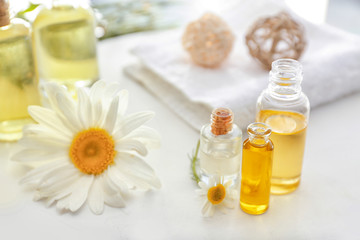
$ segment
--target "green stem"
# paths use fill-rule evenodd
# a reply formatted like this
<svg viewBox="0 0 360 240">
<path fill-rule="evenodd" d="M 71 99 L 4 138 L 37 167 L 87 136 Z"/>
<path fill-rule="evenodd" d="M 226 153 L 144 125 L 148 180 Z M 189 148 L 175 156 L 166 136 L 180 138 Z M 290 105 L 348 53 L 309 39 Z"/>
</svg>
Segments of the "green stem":
<svg viewBox="0 0 360 240">
<path fill-rule="evenodd" d="M 200 178 L 197 172 L 197 170 L 198 156 L 197 158 L 198 154 L 200 145 L 200 140 L 199 140 L 196 147 L 195 154 L 192 156 L 191 161 L 191 167 L 193 178 L 197 183 L 200 182 Z"/>
</svg>

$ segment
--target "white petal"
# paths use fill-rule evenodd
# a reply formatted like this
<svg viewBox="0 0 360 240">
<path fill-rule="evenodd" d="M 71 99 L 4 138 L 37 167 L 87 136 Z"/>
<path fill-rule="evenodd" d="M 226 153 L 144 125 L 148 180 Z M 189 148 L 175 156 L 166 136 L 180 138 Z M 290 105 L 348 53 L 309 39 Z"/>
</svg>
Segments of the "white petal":
<svg viewBox="0 0 360 240">
<path fill-rule="evenodd" d="M 113 167 L 112 167 L 108 169 L 108 175 L 107 184 L 111 187 L 116 186 L 117 190 L 122 192 L 127 191 L 128 187 L 127 183 L 126 182 L 126 178 L 124 178 L 122 174 Z"/>
<path fill-rule="evenodd" d="M 102 113 L 103 115 L 102 104 L 100 100 L 99 102 L 93 103 L 93 118 L 92 116 L 93 122 L 92 121 L 91 126 L 98 127 L 100 127 L 103 119 Z"/>
<path fill-rule="evenodd" d="M 116 207 L 120 208 L 125 207 L 125 202 L 121 195 L 118 193 L 119 194 L 115 194 L 111 195 L 105 194 L 105 203 L 110 206 L 115 207 Z"/>
<path fill-rule="evenodd" d="M 58 103 L 56 99 L 56 95 L 59 93 L 66 94 L 68 94 L 65 88 L 62 86 L 56 83 L 52 82 L 49 82 L 44 84 L 44 89 L 46 93 L 46 95 L 50 104 L 51 108 L 57 112 L 59 111 Z"/>
<path fill-rule="evenodd" d="M 201 213 L 202 211 L 202 213 L 205 217 L 209 217 L 213 215 L 213 210 L 212 212 L 213 205 L 206 199 L 204 202 L 202 209 Z"/>
<path fill-rule="evenodd" d="M 89 98 L 87 94 L 83 88 L 79 88 L 78 91 L 78 107 L 77 111 L 78 113 L 78 117 L 84 129 L 88 129 L 91 125 L 93 122 L 92 117 L 92 109 L 91 104 Z"/>
<path fill-rule="evenodd" d="M 70 200 L 69 207 L 70 211 L 74 212 L 78 210 L 84 203 L 87 198 L 89 190 L 90 187 L 93 181 L 94 177 L 93 175 L 85 175 L 85 174 L 77 181 L 72 193 L 69 197 L 69 202 Z"/>
<path fill-rule="evenodd" d="M 202 190 L 206 190 L 206 192 L 209 188 L 209 186 L 204 182 L 200 181 L 198 184 L 199 186 Z"/>
<path fill-rule="evenodd" d="M 71 128 L 73 132 L 77 132 L 78 130 L 82 128 L 79 121 L 77 117 L 76 108 L 75 104 L 73 99 L 69 98 L 67 95 L 63 94 L 57 94 L 56 98 L 59 104 L 58 104 L 62 115 L 65 117 L 66 121 L 66 123 L 65 124 Z"/>
<path fill-rule="evenodd" d="M 130 152 L 134 151 L 143 156 L 147 155 L 148 152 L 145 146 L 140 141 L 134 140 L 121 140 L 117 142 L 116 141 L 115 149 L 116 151 L 121 152 Z"/>
<path fill-rule="evenodd" d="M 124 118 L 119 127 L 119 128 L 114 134 L 115 139 L 119 139 L 126 136 L 127 135 L 131 132 L 139 127 L 148 121 L 152 118 L 153 118 L 154 114 L 153 112 L 139 112 L 137 113 L 131 114 Z"/>
<path fill-rule="evenodd" d="M 45 192 L 46 191 L 51 191 L 49 192 L 56 191 L 56 190 L 54 186 L 58 184 L 59 185 L 60 185 L 67 179 L 71 177 L 79 177 L 78 175 L 79 171 L 77 169 L 70 165 L 65 165 L 65 166 L 54 169 L 43 176 L 39 182 L 38 189 Z"/>
<path fill-rule="evenodd" d="M 48 139 L 53 138 L 54 140 L 55 141 L 59 143 L 65 143 L 63 144 L 70 143 L 71 141 L 71 139 L 65 135 L 61 134 L 59 134 L 51 129 L 39 124 L 27 124 L 29 125 L 25 125 L 23 129 L 23 133 L 24 137 L 22 138 L 31 137 L 45 138 Z"/>
<path fill-rule="evenodd" d="M 56 196 L 64 192 L 65 190 L 68 193 L 63 196 L 70 194 L 72 189 L 73 189 L 74 182 L 75 182 L 79 179 L 79 175 L 75 173 L 71 173 L 73 174 L 63 174 L 62 176 L 58 176 L 53 182 L 53 184 L 41 185 L 37 188 L 39 192 L 42 197 L 51 197 Z"/>
<path fill-rule="evenodd" d="M 62 167 L 69 164 L 62 160 L 57 160 L 59 161 L 53 161 L 49 163 L 45 164 L 40 167 L 34 169 L 28 172 L 20 181 L 21 184 L 27 184 L 33 182 L 37 182 L 46 174 L 51 171 L 60 167 Z"/>
<path fill-rule="evenodd" d="M 51 197 L 48 197 L 46 200 L 46 205 L 49 206 L 51 205 L 56 201 L 60 199 L 70 195 L 72 190 L 72 186 L 67 186 L 69 187 L 64 188 L 62 191 L 57 194 L 55 194 Z"/>
<path fill-rule="evenodd" d="M 155 177 L 155 173 L 151 166 L 148 164 L 142 159 L 132 154 L 122 152 L 117 154 L 116 158 L 120 160 L 116 161 L 115 159 L 115 166 L 123 172 L 129 173 L 145 178 L 151 178 Z"/>
<path fill-rule="evenodd" d="M 107 83 L 105 87 L 104 94 L 103 92 L 104 97 L 102 97 L 103 102 L 105 105 L 109 105 L 112 99 L 118 96 L 120 92 L 121 88 L 121 85 L 117 82 L 109 82 L 111 83 Z"/>
<path fill-rule="evenodd" d="M 119 94 L 118 93 L 119 99 L 119 101 L 118 114 L 122 116 L 123 115 L 124 115 L 127 109 L 128 103 L 128 96 L 129 94 L 127 90 L 121 90 Z"/>
<path fill-rule="evenodd" d="M 28 111 L 31 116 L 34 120 L 48 128 L 49 128 L 58 133 L 64 135 L 68 137 L 72 137 L 72 133 L 63 123 L 59 118 L 57 114 L 52 110 L 48 109 L 38 106 L 28 106 Z"/>
<path fill-rule="evenodd" d="M 235 201 L 228 199 L 225 198 L 221 204 L 228 208 L 234 208 L 235 206 Z"/>
<path fill-rule="evenodd" d="M 159 148 L 160 146 L 160 140 L 161 138 L 159 134 L 155 129 L 145 126 L 140 126 L 140 127 L 136 129 L 130 133 L 124 138 L 122 139 L 132 139 L 137 140 L 145 144 L 146 147 L 151 148 Z"/>
<path fill-rule="evenodd" d="M 202 196 L 207 195 L 207 191 L 205 191 L 202 189 L 196 189 L 195 191 L 198 195 Z"/>
<path fill-rule="evenodd" d="M 117 119 L 117 115 L 119 102 L 119 97 L 115 97 L 112 101 L 109 108 L 106 116 L 104 121 L 103 128 L 108 131 L 109 134 L 112 134 Z"/>
<path fill-rule="evenodd" d="M 104 178 L 103 185 L 104 183 L 103 189 L 104 187 L 104 192 L 108 193 L 110 195 L 120 193 L 127 193 L 129 189 L 124 180 L 125 179 L 120 176 L 116 175 L 117 173 L 116 171 L 110 170 L 112 168 L 109 168 L 109 170 L 107 170 L 107 174 L 104 174 Z"/>
<path fill-rule="evenodd" d="M 70 195 L 68 195 L 58 200 L 56 206 L 58 210 L 67 210 L 69 209 L 70 201 L 71 201 L 70 199 Z"/>
<path fill-rule="evenodd" d="M 102 189 L 102 178 L 97 176 L 94 180 L 92 185 L 90 188 L 88 199 L 88 204 L 90 208 L 94 214 L 100 214 L 103 212 L 104 208 L 104 193 Z"/>
<path fill-rule="evenodd" d="M 95 82 L 92 86 L 90 90 L 90 98 L 93 102 L 93 104 L 99 102 L 97 101 L 101 101 L 102 96 L 103 97 L 106 85 L 107 84 L 103 81 L 99 80 L 100 81 Z"/>
<path fill-rule="evenodd" d="M 25 162 L 32 162 L 51 161 L 55 161 L 61 159 L 62 159 L 66 156 L 66 152 L 62 149 L 60 149 L 56 151 L 46 151 L 38 149 L 24 149 L 14 154 L 11 159 L 14 161 Z"/>
<path fill-rule="evenodd" d="M 19 140 L 18 143 L 24 147 L 29 148 L 35 149 L 54 150 L 62 149 L 66 148 L 70 145 L 70 141 L 62 141 L 58 139 L 54 139 L 51 135 L 51 137 L 41 136 L 42 137 L 36 136 L 28 136 Z"/>
<path fill-rule="evenodd" d="M 136 169 L 131 169 L 129 172 L 129 168 L 124 168 L 123 166 L 120 168 L 113 168 L 115 169 L 121 173 L 126 179 L 128 184 L 130 184 L 135 187 L 142 189 L 147 190 L 151 188 L 159 188 L 161 187 L 161 183 L 159 179 L 154 175 L 146 175 L 142 173 Z"/>
</svg>

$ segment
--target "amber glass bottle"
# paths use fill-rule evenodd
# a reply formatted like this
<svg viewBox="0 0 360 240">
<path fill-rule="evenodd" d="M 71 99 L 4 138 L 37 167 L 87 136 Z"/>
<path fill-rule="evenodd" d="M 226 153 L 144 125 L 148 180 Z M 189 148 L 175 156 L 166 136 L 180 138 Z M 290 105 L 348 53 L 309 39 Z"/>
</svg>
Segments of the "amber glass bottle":
<svg viewBox="0 0 360 240">
<path fill-rule="evenodd" d="M 269 203 L 271 179 L 273 152 L 274 147 L 272 142 L 269 138 L 271 130 L 268 126 L 262 123 L 254 123 L 249 125 L 247 129 L 249 138 L 244 141 L 243 148 L 241 179 L 240 206 L 243 211 L 250 214 L 255 214 L 255 215 L 264 213 L 268 209 Z"/>
</svg>

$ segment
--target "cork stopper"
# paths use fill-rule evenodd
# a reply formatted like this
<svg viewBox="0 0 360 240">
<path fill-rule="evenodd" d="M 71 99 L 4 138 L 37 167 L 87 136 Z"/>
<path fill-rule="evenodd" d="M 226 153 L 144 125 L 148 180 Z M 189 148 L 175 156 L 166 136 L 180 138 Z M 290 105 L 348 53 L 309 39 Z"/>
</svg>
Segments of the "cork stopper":
<svg viewBox="0 0 360 240">
<path fill-rule="evenodd" d="M 224 135 L 231 131 L 232 129 L 233 117 L 233 113 L 230 109 L 226 108 L 218 108 L 214 110 L 213 111 L 211 117 L 212 124 L 211 125 L 211 132 L 215 135 Z"/>
<path fill-rule="evenodd" d="M 8 8 L 8 4 L 6 0 L 0 0 L 0 27 L 5 26 L 10 24 L 10 20 Z"/>
</svg>

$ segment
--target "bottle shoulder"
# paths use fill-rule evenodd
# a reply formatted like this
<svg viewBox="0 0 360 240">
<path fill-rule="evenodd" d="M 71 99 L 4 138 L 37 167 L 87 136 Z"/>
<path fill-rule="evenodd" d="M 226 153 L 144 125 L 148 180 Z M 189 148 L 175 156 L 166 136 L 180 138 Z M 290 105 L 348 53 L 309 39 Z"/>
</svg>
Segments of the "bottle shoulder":
<svg viewBox="0 0 360 240">
<path fill-rule="evenodd" d="M 302 113 L 307 114 L 310 110 L 310 103 L 308 98 L 304 92 L 302 92 L 295 97 L 288 98 L 286 97 L 280 98 L 273 95 L 266 89 L 265 89 L 258 98 L 257 101 L 257 110 L 270 109 L 288 110 Z"/>
<path fill-rule="evenodd" d="M 33 28 L 36 29 L 41 28 L 45 26 L 64 22 L 68 22 L 77 21 L 81 20 L 94 21 L 94 16 L 92 10 L 89 8 L 84 7 L 80 6 L 81 7 L 61 6 L 56 6 L 58 7 L 46 8 L 44 7 L 39 13 L 35 19 L 33 23 Z"/>
<path fill-rule="evenodd" d="M 270 138 L 265 145 L 258 145 L 252 144 L 249 138 L 245 140 L 243 144 L 243 148 L 246 149 L 258 152 L 268 152 L 273 151 L 274 147 L 274 145 Z"/>
<path fill-rule="evenodd" d="M 30 34 L 30 26 L 28 23 L 21 19 L 16 18 L 11 20 L 10 24 L 6 26 L 0 27 L 0 41 L 7 41 L 13 38 L 24 37 L 28 37 Z"/>
</svg>

